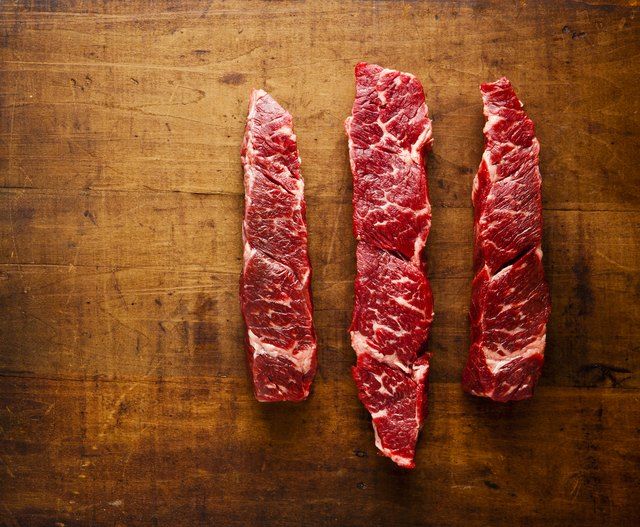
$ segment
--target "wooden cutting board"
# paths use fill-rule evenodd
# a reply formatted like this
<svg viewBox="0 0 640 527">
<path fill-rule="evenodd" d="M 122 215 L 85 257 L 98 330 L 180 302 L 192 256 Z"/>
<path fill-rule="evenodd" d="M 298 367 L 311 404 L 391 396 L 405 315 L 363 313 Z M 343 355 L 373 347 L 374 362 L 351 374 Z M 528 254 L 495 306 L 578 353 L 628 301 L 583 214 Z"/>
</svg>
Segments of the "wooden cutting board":
<svg viewBox="0 0 640 527">
<path fill-rule="evenodd" d="M 637 1 L 543 1 L 373 2 L 344 1 L 226 2 L 165 1 L 99 2 L 54 0 L 2 2 L 0 30 L 0 524 L 8 526 L 121 526 L 125 525 L 318 526 L 604 526 L 640 524 L 640 197 L 639 144 L 640 9 Z M 371 426 L 348 373 L 354 358 L 347 336 L 353 294 L 354 244 L 351 232 L 351 177 L 343 125 L 354 96 L 353 65 L 363 59 L 414 73 L 423 81 L 434 124 L 435 147 L 428 161 L 434 227 L 426 247 L 437 312 L 429 345 L 433 355 L 428 421 L 420 439 L 415 472 L 404 472 L 376 454 Z M 472 248 L 471 185 L 481 155 L 483 118 L 478 83 L 508 75 L 538 128 L 544 186 L 544 254 L 553 302 L 544 375 L 533 401 L 500 406 L 462 395 L 458 379 L 467 354 Z M 310 400 L 298 406 L 271 406 L 255 403 L 245 369 L 242 324 L 238 304 L 243 196 L 239 151 L 249 93 L 252 87 L 264 87 L 294 115 L 305 176 L 320 368 Z"/>
</svg>

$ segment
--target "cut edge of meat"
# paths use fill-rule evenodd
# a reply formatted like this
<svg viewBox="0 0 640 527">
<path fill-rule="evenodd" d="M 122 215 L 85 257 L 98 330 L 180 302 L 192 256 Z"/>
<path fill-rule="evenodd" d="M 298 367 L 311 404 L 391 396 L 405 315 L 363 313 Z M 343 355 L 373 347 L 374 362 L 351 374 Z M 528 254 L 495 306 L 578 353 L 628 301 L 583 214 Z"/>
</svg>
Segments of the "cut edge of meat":
<svg viewBox="0 0 640 527">
<path fill-rule="evenodd" d="M 544 360 L 544 354 L 532 350 L 513 357 L 506 358 L 499 363 L 486 357 L 478 346 L 474 345 L 471 350 L 469 359 L 463 375 L 464 390 L 471 395 L 490 399 L 495 402 L 503 403 L 528 399 L 533 396 L 535 387 L 540 375 Z M 517 383 L 510 382 L 515 377 L 520 379 Z"/>
<path fill-rule="evenodd" d="M 352 375 L 357 386 L 359 399 L 371 415 L 375 441 L 375 445 L 382 455 L 388 457 L 402 468 L 411 469 L 415 468 L 415 450 L 420 432 L 423 428 L 427 412 L 427 398 L 428 378 L 431 354 L 425 353 L 419 357 L 413 365 L 409 375 L 404 375 L 387 363 L 381 362 L 369 355 L 359 355 L 356 365 L 352 367 Z M 411 424 L 411 435 L 398 447 L 391 444 L 394 438 L 387 438 L 387 427 L 389 412 L 393 412 L 394 419 L 403 419 Z M 387 393 L 388 399 L 382 409 L 378 408 L 371 399 L 371 394 L 366 388 L 370 387 L 372 378 L 379 386 L 374 388 L 374 393 L 378 394 L 387 391 L 384 382 L 389 375 L 395 376 L 393 381 L 403 383 L 397 391 Z"/>
</svg>

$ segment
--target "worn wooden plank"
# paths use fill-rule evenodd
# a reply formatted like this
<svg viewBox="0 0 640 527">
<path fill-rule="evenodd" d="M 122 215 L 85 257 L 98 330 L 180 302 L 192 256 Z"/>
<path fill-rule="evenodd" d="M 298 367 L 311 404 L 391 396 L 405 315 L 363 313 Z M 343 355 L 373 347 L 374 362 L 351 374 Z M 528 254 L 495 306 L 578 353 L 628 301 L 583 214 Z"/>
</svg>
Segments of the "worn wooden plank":
<svg viewBox="0 0 640 527">
<path fill-rule="evenodd" d="M 637 52 L 638 23 L 633 10 L 551 1 L 508 5 L 519 17 L 495 16 L 500 4 L 455 3 L 373 4 L 331 2 L 301 6 L 249 4 L 211 7 L 202 19 L 197 15 L 199 4 L 172 4 L 135 2 L 101 18 L 83 12 L 96 10 L 95 3 L 62 5 L 54 14 L 6 14 L 1 25 L 8 45 L 0 50 L 6 68 L 2 99 L 3 133 L 12 136 L 4 151 L 11 150 L 12 163 L 4 175 L 6 185 L 45 188 L 139 188 L 242 192 L 239 180 L 227 176 L 236 171 L 237 136 L 242 132 L 249 88 L 261 85 L 272 92 L 294 113 L 309 191 L 337 194 L 349 183 L 341 122 L 350 110 L 353 93 L 352 65 L 361 59 L 375 60 L 414 72 L 424 81 L 433 115 L 436 140 L 433 161 L 434 203 L 452 206 L 469 206 L 469 180 L 482 152 L 482 140 L 477 131 L 482 125 L 478 84 L 503 74 L 510 75 L 538 128 L 546 186 L 545 204 L 551 208 L 638 210 L 633 191 L 640 182 L 632 157 L 640 100 L 627 90 L 630 79 L 640 75 L 638 61 L 627 60 Z M 64 163 L 63 154 L 78 160 L 72 167 Z M 470 31 L 470 25 L 482 26 L 482 31 Z M 65 17 L 65 8 L 78 11 Z"/>
<path fill-rule="evenodd" d="M 447 2 L 256 2 L 38 0 L 0 3 L 0 311 L 0 524 L 5 525 L 482 525 L 637 525 L 640 521 L 638 375 L 640 356 L 640 175 L 635 157 L 639 142 L 640 9 L 635 1 Z M 353 99 L 352 65 L 362 59 L 417 73 L 424 83 L 434 123 L 435 145 L 428 162 L 434 217 L 427 250 L 437 312 L 429 347 L 434 354 L 429 418 L 419 446 L 416 471 L 408 475 L 375 454 L 370 426 L 348 375 L 353 356 L 348 340 L 354 266 L 348 158 L 342 123 Z M 461 395 L 458 381 L 467 350 L 472 237 L 471 182 L 482 152 L 482 119 L 478 83 L 509 75 L 537 126 L 544 183 L 545 265 L 553 297 L 547 361 L 536 398 L 520 405 L 496 406 Z M 242 185 L 239 152 L 249 90 L 254 86 L 269 89 L 294 115 L 306 186 L 320 369 L 311 400 L 301 406 L 263 407 L 253 401 L 245 370 L 237 292 L 241 260 Z"/>
<path fill-rule="evenodd" d="M 116 192 L 89 193 L 12 190 L 0 196 L 0 249 L 8 258 L 1 262 L 7 290 L 3 298 L 6 314 L 5 363 L 50 366 L 40 359 L 44 349 L 51 350 L 57 361 L 84 346 L 93 351 L 78 355 L 72 366 L 113 374 L 126 373 L 128 347 L 135 345 L 147 364 L 158 346 L 191 349 L 198 338 L 205 354 L 208 345 L 221 352 L 241 347 L 242 324 L 237 301 L 238 278 L 241 266 L 241 196 L 178 193 Z M 640 228 L 640 214 L 615 212 L 546 211 L 545 263 L 554 301 L 549 331 L 549 360 L 543 382 L 570 386 L 594 382 L 602 363 L 629 371 L 618 377 L 631 386 L 638 386 L 638 379 L 627 374 L 638 370 L 640 331 L 637 324 L 640 276 L 640 247 L 636 242 Z M 441 208 L 434 213 L 434 229 L 428 245 L 429 265 L 437 311 L 429 346 L 436 354 L 433 380 L 456 381 L 468 346 L 467 315 L 471 275 L 472 217 L 467 209 Z M 322 227 L 322 218 L 338 214 L 329 226 L 331 240 L 311 237 L 311 257 L 314 267 L 314 296 L 321 341 L 321 355 L 339 354 L 342 361 L 352 359 L 346 331 L 352 303 L 353 247 L 347 202 L 309 196 L 310 228 Z M 229 353 L 224 360 L 235 364 L 234 374 L 243 376 L 244 360 L 241 354 Z M 111 356 L 114 370 L 97 355 Z M 203 364 L 196 363 L 192 372 L 198 375 Z M 220 360 L 212 354 L 210 368 Z M 175 326 L 169 337 L 162 331 Z M 166 375 L 183 372 L 168 368 Z"/>
<path fill-rule="evenodd" d="M 637 392 L 600 389 L 592 390 L 541 388 L 534 400 L 518 406 L 487 405 L 462 395 L 459 385 L 438 383 L 432 387 L 431 414 L 418 454 L 418 468 L 412 473 L 391 468 L 386 460 L 375 455 L 368 419 L 355 397 L 355 389 L 346 376 L 330 385 L 319 384 L 309 404 L 292 407 L 258 405 L 247 390 L 247 383 L 216 375 L 201 379 L 183 378 L 166 381 L 154 374 L 115 382 L 86 379 L 51 380 L 15 377 L 3 379 L 1 421 L 10 438 L 3 439 L 3 463 L 10 476 L 4 481 L 4 503 L 19 524 L 45 525 L 55 521 L 71 525 L 148 525 L 152 517 L 160 524 L 285 525 L 377 525 L 382 513 L 387 525 L 458 525 L 461 518 L 472 518 L 474 524 L 631 525 L 640 518 L 635 507 L 638 454 L 634 450 L 640 418 Z M 42 466 L 53 472 L 43 480 Z M 559 422 L 550 409 L 565 415 Z M 74 423 L 68 415 L 80 416 Z"/>
</svg>

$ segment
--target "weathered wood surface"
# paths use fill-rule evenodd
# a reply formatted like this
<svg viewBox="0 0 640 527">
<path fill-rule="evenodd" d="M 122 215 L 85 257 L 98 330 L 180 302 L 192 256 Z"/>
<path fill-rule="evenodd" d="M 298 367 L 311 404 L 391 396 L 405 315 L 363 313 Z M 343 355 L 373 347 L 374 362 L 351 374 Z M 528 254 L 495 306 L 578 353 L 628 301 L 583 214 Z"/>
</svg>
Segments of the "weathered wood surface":
<svg viewBox="0 0 640 527">
<path fill-rule="evenodd" d="M 510 525 L 640 525 L 640 173 L 637 160 L 640 143 L 640 9 L 635 1 L 447 2 L 135 2 L 30 1 L 0 3 L 0 525 L 354 525 Z M 434 218 L 427 251 L 437 311 L 429 347 L 434 354 L 429 418 L 419 444 L 416 470 L 406 474 L 375 454 L 371 428 L 348 374 L 353 358 L 346 332 L 350 316 L 354 270 L 348 159 L 342 124 L 353 99 L 353 64 L 364 59 L 416 73 L 423 81 L 434 120 L 435 147 L 428 163 Z M 471 184 L 482 150 L 480 82 L 509 76 L 537 125 L 544 182 L 545 262 L 553 299 L 547 362 L 535 400 L 505 407 L 463 396 L 458 382 L 468 345 L 467 311 L 471 274 Z M 239 150 L 250 88 L 267 88 L 294 115 L 306 184 L 320 368 L 311 400 L 299 406 L 263 406 L 253 401 L 245 369 L 237 294 L 241 257 L 242 186 Z"/>
</svg>

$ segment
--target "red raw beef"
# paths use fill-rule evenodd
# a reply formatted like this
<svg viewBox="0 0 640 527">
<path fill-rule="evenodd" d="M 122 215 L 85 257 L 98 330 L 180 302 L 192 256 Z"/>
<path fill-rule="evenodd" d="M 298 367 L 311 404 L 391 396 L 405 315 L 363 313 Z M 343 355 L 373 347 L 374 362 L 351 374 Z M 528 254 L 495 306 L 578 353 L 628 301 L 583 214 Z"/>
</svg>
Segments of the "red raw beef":
<svg viewBox="0 0 640 527">
<path fill-rule="evenodd" d="M 246 327 L 245 337 L 247 356 L 256 398 L 264 402 L 304 400 L 308 395 L 316 369 L 316 338 L 313 325 L 310 286 L 311 269 L 307 251 L 307 231 L 305 217 L 304 184 L 300 174 L 300 162 L 291 116 L 272 97 L 262 90 L 254 90 L 251 96 L 242 152 L 245 192 L 245 214 L 243 226 L 244 256 L 244 267 L 241 279 L 241 305 Z"/>
<path fill-rule="evenodd" d="M 357 363 L 352 370 L 361 401 L 371 414 L 378 449 L 402 467 L 413 468 L 416 442 L 426 414 L 426 390 L 430 355 L 423 352 L 433 314 L 432 294 L 425 272 L 423 250 L 431 225 L 431 214 L 424 163 L 424 150 L 431 145 L 431 126 L 422 85 L 413 75 L 360 62 L 356 67 L 356 96 L 351 115 L 345 122 L 353 177 L 353 226 L 358 245 L 356 254 L 357 268 L 353 317 L 350 329 L 352 345 L 357 354 Z"/>
<path fill-rule="evenodd" d="M 472 344 L 462 380 L 463 388 L 469 393 L 502 402 L 531 398 L 543 364 L 547 321 L 550 310 L 550 297 L 543 270 L 541 244 L 542 228 L 541 179 L 538 165 L 539 144 L 535 136 L 533 123 L 526 115 L 509 81 L 503 78 L 495 82 L 481 85 L 486 121 L 484 131 L 486 146 L 473 188 L 473 200 L 475 215 L 475 276 L 472 287 L 471 318 Z"/>
</svg>

